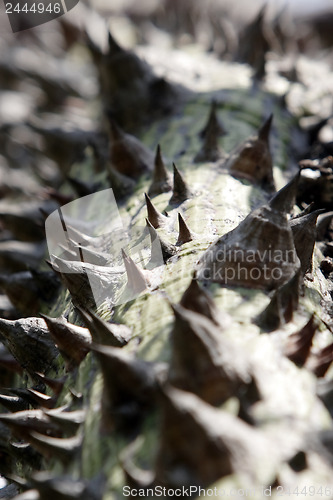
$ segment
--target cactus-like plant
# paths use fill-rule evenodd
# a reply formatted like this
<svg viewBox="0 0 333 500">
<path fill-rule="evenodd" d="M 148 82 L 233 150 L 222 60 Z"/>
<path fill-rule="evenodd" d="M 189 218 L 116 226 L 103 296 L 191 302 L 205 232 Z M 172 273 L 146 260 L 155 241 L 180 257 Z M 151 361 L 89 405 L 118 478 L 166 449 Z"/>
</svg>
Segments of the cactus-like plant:
<svg viewBox="0 0 333 500">
<path fill-rule="evenodd" d="M 42 193 L 52 201 L 43 202 L 38 212 L 35 201 L 24 205 L 24 188 L 10 189 L 0 209 L 0 220 L 9 235 L 0 242 L 1 288 L 12 304 L 2 307 L 0 365 L 3 380 L 0 398 L 0 473 L 7 481 L 7 499 L 111 499 L 126 496 L 200 496 L 205 491 L 227 496 L 234 490 L 240 499 L 246 489 L 255 498 L 297 494 L 332 497 L 332 369 L 333 353 L 331 299 L 332 286 L 331 199 L 328 184 L 332 176 L 332 157 L 322 154 L 299 164 L 299 141 L 309 147 L 284 99 L 257 79 L 264 76 L 267 31 L 260 32 L 264 12 L 242 36 L 237 58 L 255 66 L 252 77 L 246 66 L 203 59 L 221 83 L 201 91 L 162 76 L 130 50 L 123 49 L 110 33 L 103 49 L 88 28 L 80 48 L 96 69 L 99 103 L 89 101 L 89 91 L 49 75 L 48 83 L 60 97 L 74 92 L 100 122 L 88 130 L 78 127 L 70 133 L 58 122 L 64 112 L 57 104 L 53 116 L 36 114 L 24 127 L 34 137 L 44 138 L 45 152 L 52 160 L 53 170 L 40 168 L 40 177 L 48 175 L 54 185 Z M 68 216 L 68 203 L 82 196 L 86 220 L 109 213 L 108 197 L 100 194 L 111 187 L 124 231 L 130 230 L 132 241 L 110 228 L 110 221 L 100 216 L 97 232 L 91 233 L 80 226 L 81 212 Z M 45 253 L 44 218 L 52 222 L 55 213 L 66 237 L 55 255 Z M 46 86 L 46 76 L 31 69 L 28 78 Z M 38 183 L 29 189 L 31 199 L 39 192 Z M 12 78 L 24 73 L 18 62 Z M 142 259 L 132 248 L 141 242 Z M 245 46 L 253 31 L 252 50 Z M 47 236 L 55 226 L 46 221 Z M 196 57 L 185 60 L 195 66 Z M 15 163 L 9 148 L 8 161 Z M 14 138 L 19 131 L 11 124 Z M 32 146 L 29 154 L 38 157 Z"/>
</svg>

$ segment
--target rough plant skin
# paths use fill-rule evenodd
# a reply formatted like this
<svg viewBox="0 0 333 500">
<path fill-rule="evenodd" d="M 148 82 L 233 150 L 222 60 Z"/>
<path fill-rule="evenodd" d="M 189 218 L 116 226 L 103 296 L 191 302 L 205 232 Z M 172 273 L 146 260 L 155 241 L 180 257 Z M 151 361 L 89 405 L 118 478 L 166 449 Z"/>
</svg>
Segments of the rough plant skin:
<svg viewBox="0 0 333 500">
<path fill-rule="evenodd" d="M 321 487 L 333 495 L 331 438 L 332 434 L 332 330 L 330 273 L 319 267 L 325 253 L 327 257 L 327 229 L 319 245 L 315 244 L 318 210 L 302 211 L 300 186 L 307 181 L 298 173 L 293 138 L 298 123 L 283 105 L 281 97 L 251 81 L 247 68 L 214 62 L 220 85 L 200 92 L 156 76 L 148 64 L 120 46 L 111 35 L 106 53 L 87 36 L 101 85 L 101 101 L 109 143 L 105 148 L 105 134 L 96 135 L 84 162 L 75 162 L 68 173 L 81 194 L 112 187 L 125 228 L 141 228 L 150 234 L 152 247 L 160 245 L 164 264 L 157 269 L 151 263 L 135 262 L 125 250 L 121 253 L 128 280 L 119 295 L 135 291 L 135 298 L 114 307 L 106 302 L 96 310 L 86 269 L 112 286 L 112 269 L 104 240 L 73 232 L 72 250 L 84 247 L 91 257 L 83 264 L 72 259 L 71 250 L 53 260 L 54 280 L 64 282 L 56 299 L 47 297 L 37 315 L 38 289 L 34 283 L 34 316 L 13 320 L 0 319 L 0 339 L 11 355 L 11 371 L 16 370 L 12 388 L 0 394 L 0 448 L 4 459 L 0 472 L 24 491 L 16 499 L 122 499 L 125 486 L 139 490 L 142 497 L 157 498 L 157 487 L 182 488 L 252 489 L 252 498 L 263 498 L 262 488 L 271 488 L 271 498 L 312 486 L 318 494 Z M 2 279 L 27 316 L 28 300 L 19 300 L 16 292 L 32 280 L 14 261 L 15 283 Z M 224 70 L 234 82 L 234 88 L 224 88 Z M 6 247 L 0 241 L 0 259 L 9 259 Z M 67 188 L 53 197 L 64 201 Z M 5 366 L 5 356 L 1 354 L 1 366 Z M 35 253 L 27 246 L 28 257 Z"/>
</svg>

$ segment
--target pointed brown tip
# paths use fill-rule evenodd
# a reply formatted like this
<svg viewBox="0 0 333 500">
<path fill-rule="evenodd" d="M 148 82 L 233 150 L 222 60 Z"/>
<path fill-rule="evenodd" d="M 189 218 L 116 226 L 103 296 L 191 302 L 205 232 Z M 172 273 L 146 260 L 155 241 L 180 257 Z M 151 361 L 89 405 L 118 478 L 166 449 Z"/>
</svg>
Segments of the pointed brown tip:
<svg viewBox="0 0 333 500">
<path fill-rule="evenodd" d="M 176 245 L 182 245 L 193 240 L 193 238 L 192 234 L 185 221 L 180 213 L 178 213 L 179 232 L 178 239 L 176 243 Z"/>
<path fill-rule="evenodd" d="M 293 179 L 277 192 L 269 202 L 269 206 L 273 209 L 286 214 L 290 213 L 295 204 L 299 181 L 300 179 L 300 171 Z"/>
<path fill-rule="evenodd" d="M 273 119 L 273 113 L 271 113 L 271 114 L 265 122 L 260 129 L 258 133 L 258 138 L 268 144 L 269 140 L 269 136 Z"/>
<path fill-rule="evenodd" d="M 155 207 L 152 202 L 149 196 L 145 193 L 145 197 L 146 205 L 147 209 L 148 219 L 152 226 L 156 229 L 163 225 L 165 218 Z"/>
<path fill-rule="evenodd" d="M 124 263 L 127 276 L 127 284 L 129 288 L 137 293 L 139 293 L 147 288 L 147 282 L 141 270 L 135 263 L 126 253 L 123 248 L 121 251 Z"/>
<path fill-rule="evenodd" d="M 156 151 L 154 162 L 153 180 L 148 193 L 151 196 L 157 195 L 166 192 L 170 191 L 172 189 L 171 176 L 167 170 L 162 158 L 161 149 L 160 145 L 158 144 Z"/>
<path fill-rule="evenodd" d="M 179 204 L 183 202 L 190 197 L 190 193 L 185 181 L 174 163 L 173 162 L 174 181 L 173 190 L 173 194 L 169 202 L 171 204 Z"/>
</svg>

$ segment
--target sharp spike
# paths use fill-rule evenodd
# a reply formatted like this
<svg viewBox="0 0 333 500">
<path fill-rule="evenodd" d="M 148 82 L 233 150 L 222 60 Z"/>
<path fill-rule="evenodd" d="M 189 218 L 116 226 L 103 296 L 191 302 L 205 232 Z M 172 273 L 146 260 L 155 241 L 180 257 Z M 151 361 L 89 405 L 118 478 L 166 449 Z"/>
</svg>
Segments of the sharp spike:
<svg viewBox="0 0 333 500">
<path fill-rule="evenodd" d="M 199 134 L 201 138 L 205 138 L 205 137 L 210 129 L 214 129 L 216 133 L 216 135 L 221 136 L 226 135 L 226 133 L 223 126 L 219 121 L 218 117 L 217 116 L 217 104 L 216 100 L 213 99 L 211 102 L 210 111 L 208 119 L 206 124 Z"/>
<path fill-rule="evenodd" d="M 147 288 L 148 283 L 143 273 L 130 257 L 129 257 L 122 248 L 122 256 L 124 263 L 126 271 L 127 277 L 127 284 L 130 289 L 135 292 L 139 293 Z"/>
<path fill-rule="evenodd" d="M 202 131 L 201 131 L 200 135 L 204 140 L 203 146 L 194 159 L 195 162 L 214 162 L 218 160 L 224 156 L 224 153 L 220 147 L 218 141 L 220 136 L 225 134 L 225 132 L 218 120 L 216 112 L 216 101 L 212 101 L 209 117 L 207 123 Z"/>
<path fill-rule="evenodd" d="M 22 411 L 10 414 L 0 414 L 0 422 L 11 428 L 18 437 L 26 438 L 30 431 L 44 432 L 50 435 L 60 436 L 62 431 L 57 424 L 52 423 L 48 416 L 41 410 L 28 410 L 26 411 Z"/>
<path fill-rule="evenodd" d="M 291 220 L 294 220 L 309 214 L 312 212 L 315 205 L 315 204 L 316 203 L 312 202 L 298 214 L 294 216 L 293 216 Z"/>
<path fill-rule="evenodd" d="M 300 292 L 301 270 L 299 270 L 291 280 L 281 287 L 276 290 L 269 304 L 265 309 L 258 317 L 256 322 L 266 331 L 270 332 L 275 330 L 284 324 L 290 322 L 293 318 L 293 312 L 297 310 L 298 308 Z"/>
<path fill-rule="evenodd" d="M 83 439 L 81 433 L 74 437 L 64 438 L 56 438 L 41 434 L 39 432 L 31 431 L 28 437 L 28 440 L 35 449 L 48 459 L 55 458 L 59 460 L 64 464 L 69 464 L 75 457 L 81 449 Z"/>
<path fill-rule="evenodd" d="M 295 204 L 296 200 L 297 191 L 300 177 L 300 172 L 294 178 L 275 194 L 271 200 L 270 199 L 269 205 L 272 209 L 280 212 L 286 214 L 290 214 Z"/>
<path fill-rule="evenodd" d="M 0 405 L 1 405 L 11 412 L 15 412 L 27 410 L 29 407 L 29 405 L 24 399 L 17 396 L 11 396 L 3 394 L 0 394 Z"/>
<path fill-rule="evenodd" d="M 226 167 L 234 177 L 249 179 L 252 182 L 270 190 L 275 190 L 273 175 L 273 166 L 272 159 L 269 147 L 268 137 L 272 120 L 272 114 L 259 131 L 257 135 L 249 138 L 232 152 L 226 163 Z"/>
<path fill-rule="evenodd" d="M 111 53 L 116 54 L 125 52 L 124 51 L 124 50 L 118 43 L 113 36 L 109 30 L 108 33 L 108 44 L 110 52 Z"/>
<path fill-rule="evenodd" d="M 297 365 L 303 367 L 309 355 L 312 344 L 313 338 L 315 334 L 318 327 L 313 314 L 310 319 L 302 329 L 297 332 L 293 334 L 288 338 L 286 347 L 284 352 L 287 357 Z"/>
<path fill-rule="evenodd" d="M 198 279 L 208 281 L 215 282 L 231 286 L 242 286 L 252 288 L 259 288 L 269 290 L 278 288 L 292 278 L 299 269 L 300 263 L 295 248 L 291 229 L 284 210 L 291 205 L 289 193 L 291 189 L 289 185 L 287 191 L 285 187 L 281 207 L 281 190 L 268 205 L 264 205 L 250 213 L 235 229 L 225 234 L 209 247 L 198 262 Z M 294 194 L 294 184 L 292 184 L 292 191 Z M 285 201 L 288 195 L 289 202 Z M 277 258 L 280 263 L 277 267 Z"/>
<path fill-rule="evenodd" d="M 61 392 L 64 386 L 67 377 L 63 377 L 62 379 L 54 379 L 47 377 L 43 374 L 38 372 L 34 372 L 33 375 L 36 378 L 47 386 L 51 388 L 51 389 L 57 397 Z"/>
<path fill-rule="evenodd" d="M 154 262 L 159 262 L 162 254 L 162 257 L 165 264 L 168 259 L 175 255 L 177 252 L 177 248 L 173 245 L 168 243 L 161 239 L 159 235 L 148 219 L 146 219 L 146 223 L 150 234 L 151 240 L 151 260 Z"/>
<path fill-rule="evenodd" d="M 308 271 L 312 272 L 312 258 L 317 233 L 316 228 L 317 217 L 325 210 L 317 210 L 307 215 L 291 220 L 290 225 L 293 235 L 296 251 L 301 263 L 301 269 L 304 275 Z"/>
<path fill-rule="evenodd" d="M 172 190 L 172 183 L 171 174 L 167 170 L 164 163 L 162 158 L 160 144 L 157 147 L 154 164 L 153 178 L 152 183 L 150 187 L 148 192 L 149 196 L 154 196 Z"/>
<path fill-rule="evenodd" d="M 239 389 L 250 381 L 246 359 L 235 349 L 233 345 L 221 336 L 221 329 L 206 317 L 192 310 L 188 310 L 179 305 L 172 305 L 175 318 L 175 322 L 172 334 L 172 355 L 169 378 L 171 384 L 182 389 L 196 394 L 205 401 L 213 405 L 219 405 L 235 394 Z"/>
<path fill-rule="evenodd" d="M 79 365 L 89 351 L 92 340 L 91 341 L 91 336 L 87 329 L 72 324 L 68 322 L 63 318 L 52 318 L 41 313 L 42 318 L 45 320 L 51 335 L 54 339 L 61 353 L 74 364 Z"/>
<path fill-rule="evenodd" d="M 110 162 L 107 162 L 107 168 L 108 176 L 111 187 L 113 189 L 114 195 L 117 201 L 122 199 L 133 192 L 135 188 L 136 184 L 135 180 L 119 172 L 112 166 Z"/>
<path fill-rule="evenodd" d="M 170 204 L 180 204 L 190 197 L 190 192 L 182 176 L 178 170 L 175 164 L 173 164 L 174 175 L 173 182 L 173 192 L 172 196 L 169 201 Z"/>
<path fill-rule="evenodd" d="M 38 371 L 43 373 L 50 369 L 54 363 L 59 353 L 50 337 L 44 320 L 32 317 L 33 318 L 26 318 L 14 321 L 0 319 L 0 334 L 6 346 L 22 367 L 26 369 L 31 373 Z"/>
<path fill-rule="evenodd" d="M 258 139 L 262 141 L 267 143 L 268 146 L 269 144 L 269 137 L 271 129 L 271 127 L 273 119 L 273 114 L 271 113 L 270 115 L 259 130 L 258 133 Z"/>
<path fill-rule="evenodd" d="M 164 225 L 165 221 L 166 221 L 166 217 L 159 212 L 154 206 L 151 200 L 147 194 L 145 192 L 145 197 L 146 205 L 147 209 L 148 219 L 151 225 L 156 229 Z"/>
<path fill-rule="evenodd" d="M 182 475 L 182 485 L 187 487 L 192 484 L 199 484 L 206 487 L 222 477 L 228 476 L 234 472 L 241 475 L 244 470 L 251 470 L 251 464 L 258 461 L 258 456 L 264 454 L 269 461 L 268 451 L 265 451 L 266 441 L 257 430 L 227 412 L 215 408 L 204 402 L 194 394 L 170 387 L 164 387 L 161 392 L 160 403 L 162 415 L 162 424 L 160 432 L 160 444 L 157 455 L 156 466 L 156 483 L 165 480 L 165 471 L 167 471 L 168 487 L 179 487 L 178 472 L 181 467 Z M 196 452 L 193 454 L 193 436 L 195 436 Z M 204 462 L 205 467 L 201 467 Z"/>
<path fill-rule="evenodd" d="M 253 67 L 254 71 L 254 78 L 261 80 L 265 74 L 265 60 L 266 54 L 270 48 L 270 41 L 267 35 L 268 28 L 264 20 L 264 16 L 266 7 L 266 3 L 254 19 L 248 24 L 240 35 L 238 46 L 238 52 L 236 55 L 236 60 L 242 63 L 246 63 Z"/>
<path fill-rule="evenodd" d="M 62 429 L 64 433 L 72 434 L 77 432 L 80 426 L 84 423 L 86 416 L 86 411 L 81 409 L 79 410 L 65 411 L 61 408 L 55 408 L 44 412 L 52 422 L 58 426 Z"/>
<path fill-rule="evenodd" d="M 28 391 L 31 395 L 32 397 L 35 401 L 38 407 L 47 408 L 49 409 L 54 407 L 56 403 L 56 398 L 52 398 L 51 396 L 47 395 L 29 387 Z"/>
<path fill-rule="evenodd" d="M 103 374 L 104 384 L 103 413 L 103 421 L 105 429 L 109 429 L 116 425 L 122 427 L 137 425 L 143 412 L 152 405 L 154 401 L 155 385 L 155 375 L 151 364 L 135 358 L 122 350 L 118 348 L 98 345 L 94 345 L 94 350 L 99 360 Z"/>
<path fill-rule="evenodd" d="M 197 279 L 195 275 L 194 275 L 189 286 L 184 293 L 181 299 L 180 304 L 184 308 L 200 314 L 206 317 L 210 320 L 217 325 L 221 326 L 221 323 L 219 319 L 219 313 L 213 298 L 209 295 L 207 291 L 200 287 Z"/>
<path fill-rule="evenodd" d="M 193 240 L 193 236 L 191 232 L 181 214 L 182 213 L 178 213 L 179 233 L 176 245 L 180 246 Z"/>
<path fill-rule="evenodd" d="M 146 148 L 139 140 L 132 135 L 126 134 L 117 126 L 115 122 L 111 117 L 110 122 L 110 134 L 111 138 L 110 155 L 110 162 L 115 169 L 122 174 L 136 178 L 145 172 L 153 171 L 154 157 L 151 151 Z"/>
<path fill-rule="evenodd" d="M 95 343 L 116 347 L 122 347 L 128 343 L 132 336 L 132 332 L 126 325 L 109 323 L 104 320 L 91 311 L 87 311 L 77 306 L 78 311 L 79 311 L 86 326 L 89 330 Z"/>
</svg>

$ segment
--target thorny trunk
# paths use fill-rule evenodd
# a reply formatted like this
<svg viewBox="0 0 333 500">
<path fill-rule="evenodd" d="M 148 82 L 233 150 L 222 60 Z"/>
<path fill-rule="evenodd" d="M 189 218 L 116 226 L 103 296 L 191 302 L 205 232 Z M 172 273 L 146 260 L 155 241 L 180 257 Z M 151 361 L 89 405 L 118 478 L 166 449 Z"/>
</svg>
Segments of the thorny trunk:
<svg viewBox="0 0 333 500">
<path fill-rule="evenodd" d="M 82 3 L 77 8 L 77 18 L 63 18 L 53 29 L 60 46 L 52 49 L 43 31 L 22 33 L 17 39 L 7 36 L 8 52 L 0 60 L 2 123 L 1 158 L 1 222 L 3 227 L 0 245 L 2 304 L 0 365 L 2 388 L 0 396 L 0 473 L 8 482 L 2 493 L 9 499 L 112 499 L 125 495 L 158 497 L 163 487 L 196 497 L 199 487 L 216 489 L 221 495 L 250 490 L 253 498 L 284 495 L 332 496 L 332 307 L 332 155 L 332 121 L 318 109 L 318 102 L 331 102 L 328 68 L 297 53 L 296 47 L 314 50 L 307 36 L 288 36 L 285 12 L 267 21 L 267 12 L 261 11 L 252 23 L 239 32 L 223 13 L 223 3 L 210 4 L 204 13 L 198 2 L 184 3 L 166 2 L 148 14 L 159 30 L 132 4 L 126 17 L 112 17 L 115 27 L 121 23 L 135 37 L 134 22 L 144 26 L 147 45 L 139 50 L 151 64 L 121 46 L 105 28 L 99 17 Z M 172 30 L 181 39 L 181 29 L 207 43 L 229 63 L 208 56 L 196 45 L 196 54 L 151 46 L 163 39 L 161 29 Z M 66 235 L 46 264 L 44 219 L 61 206 L 45 223 L 50 245 L 56 221 Z M 124 229 L 109 231 L 117 214 L 107 189 L 112 187 Z M 69 201 L 94 194 L 80 204 L 69 214 Z M 323 71 L 322 81 L 313 83 L 307 72 Z M 81 230 L 83 222 L 96 223 L 95 232 Z M 296 67 L 290 63 L 288 51 L 292 51 Z M 329 43 L 322 28 L 320 41 Z M 123 235 L 130 228 L 132 241 Z"/>
</svg>

